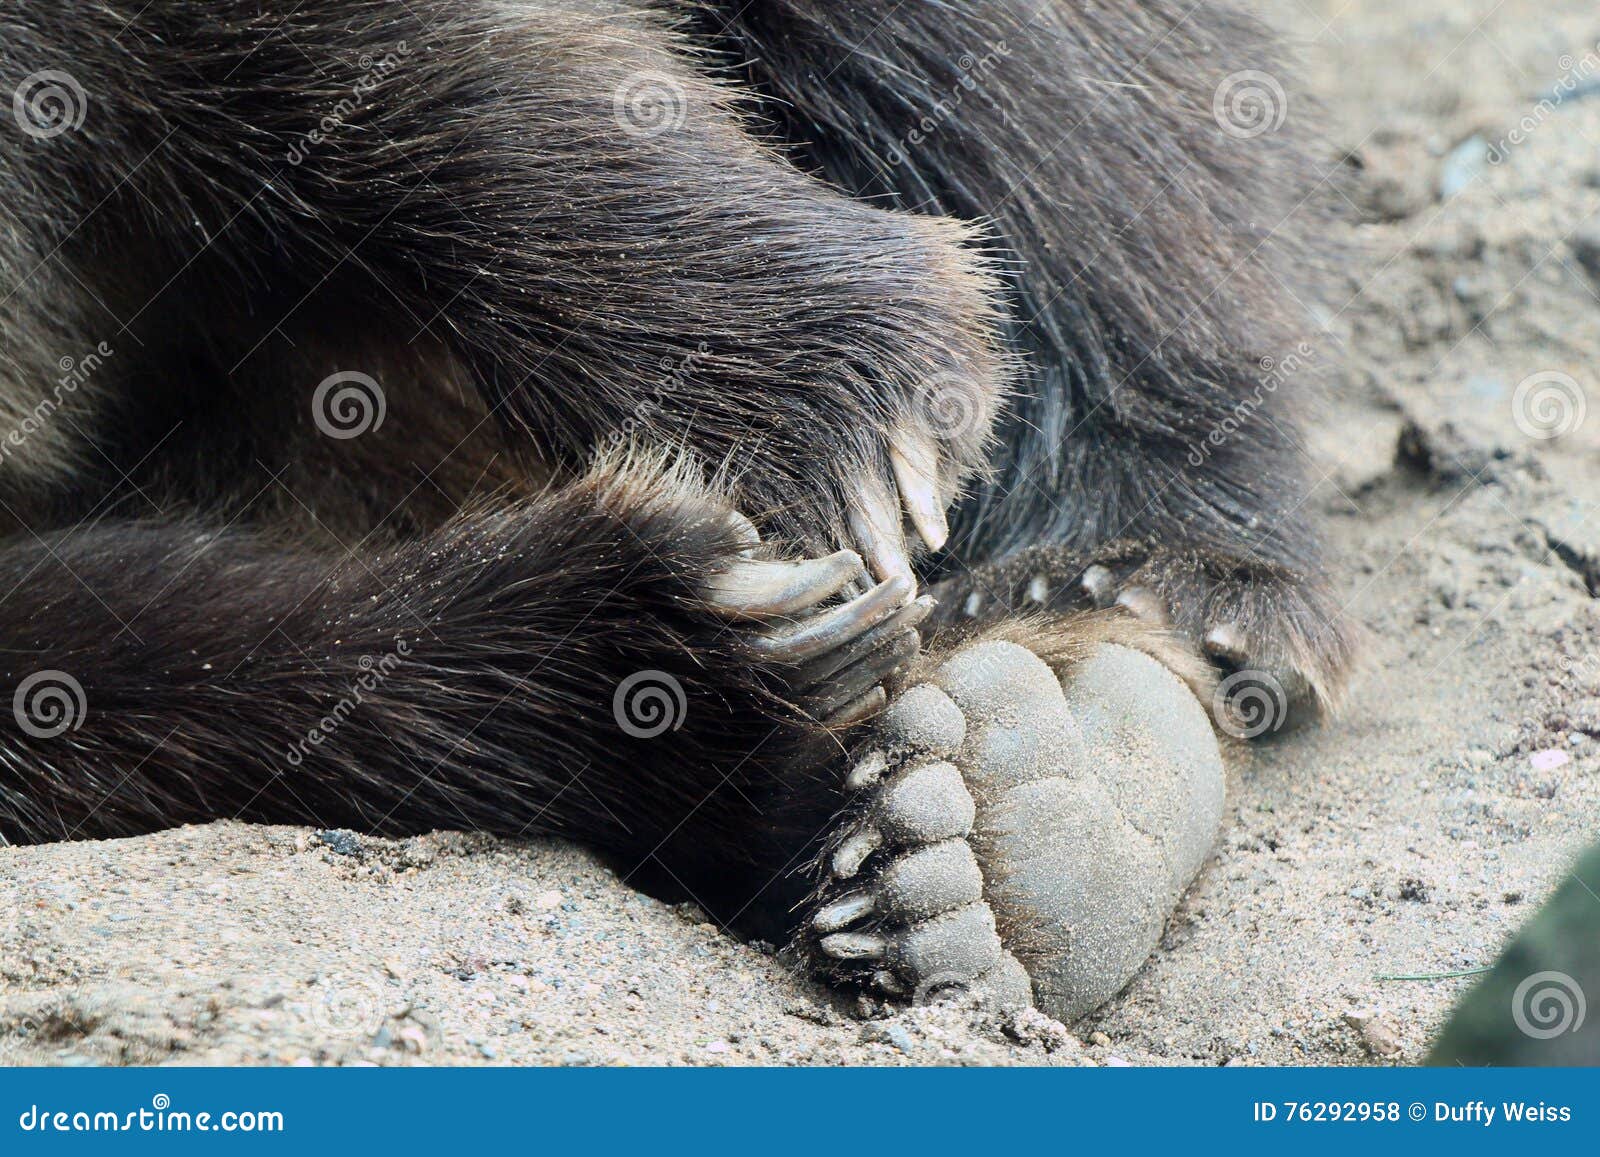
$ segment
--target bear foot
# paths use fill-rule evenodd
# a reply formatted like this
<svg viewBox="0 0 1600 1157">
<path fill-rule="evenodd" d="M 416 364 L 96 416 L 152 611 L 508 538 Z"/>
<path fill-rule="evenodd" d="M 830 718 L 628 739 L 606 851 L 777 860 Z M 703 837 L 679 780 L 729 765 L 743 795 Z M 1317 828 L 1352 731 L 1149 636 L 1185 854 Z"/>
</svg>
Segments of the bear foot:
<svg viewBox="0 0 1600 1157">
<path fill-rule="evenodd" d="M 1223 761 L 1206 712 L 1185 680 L 1145 651 L 1107 639 L 1103 623 L 1088 632 L 1095 639 L 1074 648 L 1071 619 L 1025 644 L 989 637 L 924 663 L 925 677 L 913 682 L 874 723 L 845 786 L 855 805 L 827 849 L 808 933 L 814 959 L 831 978 L 918 1000 L 948 986 L 979 989 L 1012 1006 L 1033 1003 L 1056 1019 L 1076 1019 L 1122 989 L 1154 949 L 1168 916 L 1209 853 L 1220 825 L 1224 791 Z"/>
</svg>

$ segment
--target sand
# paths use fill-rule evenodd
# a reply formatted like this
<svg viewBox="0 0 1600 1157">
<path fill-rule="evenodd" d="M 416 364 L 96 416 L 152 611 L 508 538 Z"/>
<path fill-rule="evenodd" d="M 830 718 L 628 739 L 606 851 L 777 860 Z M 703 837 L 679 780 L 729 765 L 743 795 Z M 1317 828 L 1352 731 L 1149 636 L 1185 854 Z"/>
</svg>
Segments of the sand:
<svg viewBox="0 0 1600 1157">
<path fill-rule="evenodd" d="M 1597 832 L 1600 809 L 1600 466 L 1600 218 L 1600 16 L 1588 0 L 1301 1 L 1277 7 L 1299 38 L 1337 150 L 1358 157 L 1346 235 L 1357 258 L 1335 288 L 1328 324 L 1344 345 L 1334 398 L 1314 425 L 1315 507 L 1327 517 L 1350 613 L 1371 629 L 1363 671 L 1341 720 L 1270 740 L 1234 773 L 1221 841 L 1148 966 L 1105 1008 L 1069 1028 L 1035 1015 L 1001 1021 L 959 1004 L 885 1014 L 804 982 L 765 946 L 737 943 L 696 912 L 639 895 L 585 852 L 554 842 L 514 844 L 449 833 L 400 842 L 225 823 L 118 841 L 0 850 L 0 1062 L 43 1064 L 1360 1064 L 1416 1061 L 1469 979 L 1384 980 L 1486 965 Z M 1549 439 L 1518 410 L 1518 386 L 1575 383 L 1592 412 Z"/>
</svg>

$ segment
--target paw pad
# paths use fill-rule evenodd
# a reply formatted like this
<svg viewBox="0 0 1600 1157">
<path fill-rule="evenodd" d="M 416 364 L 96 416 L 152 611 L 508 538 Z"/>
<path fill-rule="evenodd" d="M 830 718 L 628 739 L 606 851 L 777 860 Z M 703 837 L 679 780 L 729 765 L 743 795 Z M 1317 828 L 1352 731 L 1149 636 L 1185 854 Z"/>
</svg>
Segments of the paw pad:
<svg viewBox="0 0 1600 1157">
<path fill-rule="evenodd" d="M 1034 654 L 1018 644 L 987 640 L 956 652 L 924 683 L 905 691 L 886 711 L 847 785 L 864 802 L 829 862 L 834 880 L 813 919 L 819 952 L 835 975 L 850 975 L 900 996 L 951 983 L 987 989 L 1012 1002 L 1032 1000 L 1058 1019 L 1079 1016 L 1120 990 L 1154 948 L 1167 916 L 1209 852 L 1220 822 L 1223 793 L 1222 761 L 1205 711 L 1177 676 L 1141 651 L 1105 644 L 1062 679 Z"/>
</svg>

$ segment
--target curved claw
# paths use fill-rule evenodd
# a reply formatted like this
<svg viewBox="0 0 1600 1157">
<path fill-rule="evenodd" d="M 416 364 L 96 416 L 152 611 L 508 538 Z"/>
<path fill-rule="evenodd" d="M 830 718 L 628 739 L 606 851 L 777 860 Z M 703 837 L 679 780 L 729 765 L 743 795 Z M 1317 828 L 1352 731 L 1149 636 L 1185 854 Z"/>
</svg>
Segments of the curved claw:
<svg viewBox="0 0 1600 1157">
<path fill-rule="evenodd" d="M 781 662 L 798 663 L 815 658 L 844 644 L 886 620 L 910 600 L 915 590 L 914 580 L 907 576 L 892 578 L 853 600 L 815 615 L 797 627 L 751 640 L 752 647 L 764 657 Z"/>
<path fill-rule="evenodd" d="M 826 717 L 877 689 L 898 670 L 911 662 L 921 650 L 921 640 L 915 631 L 907 630 L 891 642 L 875 651 L 871 655 L 820 684 L 812 692 L 816 703 L 815 714 Z"/>
<path fill-rule="evenodd" d="M 706 581 L 705 595 L 708 604 L 717 612 L 732 618 L 760 618 L 791 614 L 814 606 L 836 594 L 852 581 L 865 576 L 864 560 L 853 550 L 841 550 L 823 558 L 792 561 L 768 561 L 742 560 Z"/>
<path fill-rule="evenodd" d="M 884 751 L 872 751 L 862 758 L 851 771 L 846 780 L 846 790 L 853 792 L 875 786 L 881 779 L 888 767 L 888 761 Z"/>
<path fill-rule="evenodd" d="M 883 710 L 887 705 L 887 693 L 883 687 L 876 686 L 823 719 L 825 725 L 832 728 L 840 728 L 853 726 L 873 717 Z"/>
<path fill-rule="evenodd" d="M 937 483 L 937 446 L 931 440 L 901 433 L 891 441 L 888 452 L 892 468 L 907 515 L 916 531 L 931 550 L 938 550 L 944 546 L 949 536 L 949 527 Z"/>
<path fill-rule="evenodd" d="M 824 937 L 820 942 L 821 952 L 840 960 L 883 960 L 888 956 L 889 942 L 885 937 L 873 934 L 840 932 Z"/>
<path fill-rule="evenodd" d="M 838 932 L 873 912 L 876 906 L 876 898 L 872 892 L 861 890 L 850 893 L 833 901 L 817 912 L 812 921 L 813 926 L 818 932 L 826 933 Z"/>
<path fill-rule="evenodd" d="M 866 825 L 846 839 L 835 852 L 832 862 L 832 871 L 835 878 L 846 879 L 854 877 L 864 862 L 883 842 L 883 835 L 875 826 Z"/>
<path fill-rule="evenodd" d="M 1150 589 L 1142 586 L 1133 586 L 1122 591 L 1115 600 L 1117 606 L 1127 610 L 1140 619 L 1154 626 L 1166 626 L 1169 622 L 1167 607 L 1163 599 Z"/>
<path fill-rule="evenodd" d="M 1086 569 L 1080 580 L 1080 586 L 1097 607 L 1105 607 L 1110 605 L 1114 596 L 1114 577 L 1106 566 L 1095 564 Z"/>
<path fill-rule="evenodd" d="M 1210 657 L 1234 664 L 1242 664 L 1246 659 L 1248 654 L 1246 641 L 1242 630 L 1234 623 L 1228 622 L 1212 626 L 1206 633 L 1203 640 L 1203 648 Z"/>
<path fill-rule="evenodd" d="M 911 632 L 925 620 L 937 604 L 933 596 L 923 595 L 857 639 L 804 665 L 799 669 L 793 683 L 802 690 L 816 687 L 835 674 L 855 665 L 882 647 L 898 643 L 902 633 Z"/>
<path fill-rule="evenodd" d="M 847 515 L 848 529 L 875 577 L 882 581 L 900 577 L 912 582 L 913 576 L 903 532 L 901 514 L 894 498 L 880 482 L 870 481 L 858 485 Z"/>
</svg>

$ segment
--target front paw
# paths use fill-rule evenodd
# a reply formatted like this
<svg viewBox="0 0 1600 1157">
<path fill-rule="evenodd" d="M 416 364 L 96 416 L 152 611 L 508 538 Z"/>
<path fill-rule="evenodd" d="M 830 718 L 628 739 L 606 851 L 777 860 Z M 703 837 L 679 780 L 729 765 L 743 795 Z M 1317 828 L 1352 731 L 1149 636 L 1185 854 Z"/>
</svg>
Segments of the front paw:
<svg viewBox="0 0 1600 1157">
<path fill-rule="evenodd" d="M 934 607 L 931 598 L 916 598 L 916 584 L 909 576 L 894 575 L 872 585 L 861 556 L 846 549 L 818 559 L 771 560 L 755 557 L 762 545 L 754 526 L 738 514 L 725 514 L 745 548 L 704 580 L 699 590 L 707 610 L 745 630 L 745 644 L 754 659 L 782 674 L 791 690 L 791 698 L 816 719 L 833 726 L 846 726 L 872 716 L 888 701 L 883 683 L 916 658 L 921 648 L 918 627 Z"/>
</svg>

